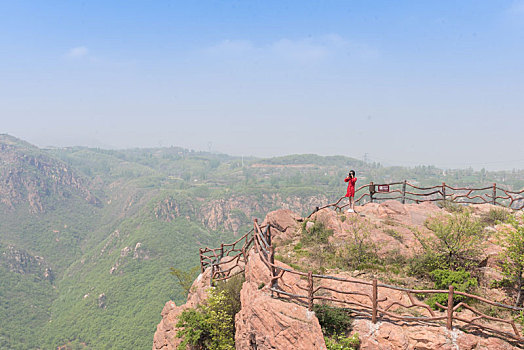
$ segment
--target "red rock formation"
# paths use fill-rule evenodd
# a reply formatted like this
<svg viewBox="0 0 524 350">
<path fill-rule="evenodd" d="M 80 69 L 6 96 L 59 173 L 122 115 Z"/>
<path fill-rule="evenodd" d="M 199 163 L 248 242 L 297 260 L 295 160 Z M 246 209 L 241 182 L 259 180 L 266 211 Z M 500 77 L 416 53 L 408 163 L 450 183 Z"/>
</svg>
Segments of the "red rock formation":
<svg viewBox="0 0 524 350">
<path fill-rule="evenodd" d="M 165 305 L 161 313 L 162 319 L 158 325 L 153 340 L 153 350 L 175 350 L 181 341 L 176 335 L 178 329 L 176 327 L 179 315 L 185 310 L 195 307 L 207 299 L 207 294 L 206 290 L 210 287 L 210 274 L 211 270 L 207 269 L 204 274 L 200 274 L 196 280 L 194 281 L 189 294 L 187 302 L 185 304 L 178 306 L 172 301 L 168 301 Z"/>
<path fill-rule="evenodd" d="M 297 233 L 298 225 L 298 221 L 303 219 L 300 216 L 288 209 L 282 209 L 274 211 L 268 213 L 262 225 L 270 224 L 272 225 L 273 235 L 276 241 L 274 242 L 279 242 L 284 241 L 290 239 Z"/>
<path fill-rule="evenodd" d="M 237 314 L 235 323 L 237 329 L 235 338 L 237 349 L 322 349 L 325 345 L 321 329 L 316 316 L 305 307 L 277 299 L 272 298 L 268 288 L 269 282 L 269 271 L 257 255 L 251 251 L 246 268 L 246 281 L 242 287 L 241 296 L 242 310 Z M 180 339 L 176 338 L 178 316 L 186 309 L 195 307 L 206 299 L 207 295 L 205 291 L 209 288 L 210 268 L 194 282 L 186 304 L 178 306 L 172 301 L 167 302 L 162 312 L 162 319 L 154 336 L 153 350 L 175 350 L 180 343 Z M 300 283 L 298 278 L 286 281 L 296 286 Z"/>
<path fill-rule="evenodd" d="M 236 331 L 235 340 L 237 349 L 326 349 L 323 337 L 316 315 L 303 306 L 286 300 L 272 298 L 270 287 L 270 272 L 258 255 L 252 248 L 245 270 L 246 280 L 241 291 L 242 310 L 236 315 Z M 362 350 L 381 349 L 443 349 L 476 350 L 499 349 L 518 349 L 516 345 L 496 337 L 464 332 L 455 327 L 450 331 L 442 324 L 398 321 L 382 316 L 375 325 L 368 317 L 356 316 L 351 332 L 359 334 Z M 368 223 L 372 231 L 372 239 L 385 245 L 387 249 L 403 248 L 407 251 L 416 251 L 418 243 L 408 226 L 415 226 L 418 230 L 427 233 L 422 225 L 428 217 L 443 212 L 433 204 L 413 204 L 403 205 L 397 202 L 386 202 L 379 204 L 372 203 L 356 209 L 365 216 L 357 218 Z M 184 310 L 205 300 L 205 289 L 209 284 L 209 270 L 194 283 L 187 304 L 178 307 L 172 302 L 168 302 L 162 312 L 163 320 L 158 326 L 155 334 L 153 349 L 175 349 L 179 341 L 175 338 L 177 317 Z M 371 287 L 365 284 L 349 283 L 325 279 L 321 280 L 315 279 L 315 288 L 321 284 L 326 288 L 323 295 L 354 303 L 370 305 L 370 298 L 363 294 L 371 295 Z M 274 241 L 283 241 L 299 237 L 298 215 L 286 210 L 279 210 L 268 214 L 264 223 L 270 223 L 276 228 L 272 232 Z M 318 212 L 312 217 L 335 231 L 334 236 L 338 239 L 344 239 L 350 224 L 348 219 L 356 214 L 342 214 L 326 209 Z M 384 288 L 379 288 L 379 305 L 383 308 L 390 303 L 411 304 L 407 293 Z M 279 283 L 288 292 L 303 295 L 307 280 L 286 272 Z M 384 232 L 388 227 L 398 230 L 401 241 Z M 388 311 L 400 313 L 408 313 L 404 306 L 394 305 Z M 329 289 L 347 289 L 361 294 L 342 294 L 333 292 Z M 469 310 L 461 310 L 461 315 L 466 318 L 474 317 Z M 334 275 L 343 278 L 351 278 L 350 273 L 346 272 Z M 426 315 L 430 312 L 423 308 L 417 308 L 415 312 Z M 488 246 L 490 254 L 495 254 L 497 248 Z M 504 295 L 490 297 L 502 302 Z M 511 332 L 510 327 L 497 326 Z M 278 266 L 290 267 L 277 261 Z M 365 282 L 365 280 L 352 278 L 352 280 Z M 492 263 L 483 269 L 492 268 Z M 442 311 L 434 313 L 443 315 Z"/>
</svg>

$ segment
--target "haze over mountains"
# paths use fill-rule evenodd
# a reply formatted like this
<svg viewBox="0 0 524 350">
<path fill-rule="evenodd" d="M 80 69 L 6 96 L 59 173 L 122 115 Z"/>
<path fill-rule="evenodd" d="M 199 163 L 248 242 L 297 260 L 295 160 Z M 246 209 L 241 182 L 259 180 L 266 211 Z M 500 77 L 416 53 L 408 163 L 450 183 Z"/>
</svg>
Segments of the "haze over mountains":
<svg viewBox="0 0 524 350">
<path fill-rule="evenodd" d="M 232 157 L 227 155 L 191 151 L 177 147 L 121 150 L 108 150 L 79 147 L 40 149 L 10 135 L 0 135 L 0 320 L 0 348 L 19 349 L 37 348 L 50 349 L 67 344 L 74 348 L 149 348 L 163 306 L 167 300 L 181 301 L 186 297 L 169 272 L 171 265 L 183 269 L 198 265 L 198 247 L 219 244 L 248 229 L 253 217 L 263 218 L 268 211 L 284 207 L 303 214 L 344 194 L 344 176 L 349 168 L 355 168 L 360 183 L 407 179 L 424 185 L 445 182 L 456 185 L 475 185 L 496 182 L 513 189 L 524 187 L 524 170 L 490 172 L 467 169 L 445 171 L 429 166 L 411 168 L 382 166 L 340 156 L 295 155 L 269 159 Z"/>
</svg>

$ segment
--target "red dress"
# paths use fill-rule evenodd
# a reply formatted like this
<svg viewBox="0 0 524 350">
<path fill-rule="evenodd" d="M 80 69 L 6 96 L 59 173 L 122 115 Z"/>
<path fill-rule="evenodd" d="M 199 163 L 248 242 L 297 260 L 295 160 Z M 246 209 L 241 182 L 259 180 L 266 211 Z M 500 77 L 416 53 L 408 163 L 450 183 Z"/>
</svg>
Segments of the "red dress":
<svg viewBox="0 0 524 350">
<path fill-rule="evenodd" d="M 343 181 L 348 182 L 347 192 L 345 197 L 354 197 L 355 191 L 355 184 L 357 180 L 357 178 L 355 177 L 351 178 L 351 179 L 348 177 Z"/>
</svg>

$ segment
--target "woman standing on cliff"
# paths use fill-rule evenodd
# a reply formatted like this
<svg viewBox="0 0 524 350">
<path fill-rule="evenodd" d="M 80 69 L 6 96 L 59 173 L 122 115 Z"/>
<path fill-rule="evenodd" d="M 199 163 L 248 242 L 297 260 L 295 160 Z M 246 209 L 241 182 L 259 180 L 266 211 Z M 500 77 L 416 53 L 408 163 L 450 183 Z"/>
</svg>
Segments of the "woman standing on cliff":
<svg viewBox="0 0 524 350">
<path fill-rule="evenodd" d="M 355 172 L 354 170 L 350 170 L 348 176 L 344 179 L 346 180 L 343 181 L 348 182 L 347 192 L 345 197 L 348 197 L 349 201 L 350 208 L 346 211 L 354 214 L 354 205 L 355 185 L 357 179 L 355 176 Z"/>
</svg>

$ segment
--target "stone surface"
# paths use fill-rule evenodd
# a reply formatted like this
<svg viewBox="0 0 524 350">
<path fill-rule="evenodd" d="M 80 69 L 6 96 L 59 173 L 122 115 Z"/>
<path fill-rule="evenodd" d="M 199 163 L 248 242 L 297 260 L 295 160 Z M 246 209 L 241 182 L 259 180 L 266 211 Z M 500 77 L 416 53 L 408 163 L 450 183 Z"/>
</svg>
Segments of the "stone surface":
<svg viewBox="0 0 524 350">
<path fill-rule="evenodd" d="M 274 242 L 278 243 L 287 240 L 292 239 L 297 232 L 299 225 L 298 221 L 303 219 L 300 216 L 288 209 L 280 209 L 275 211 L 269 212 L 266 217 L 262 224 L 264 225 L 268 223 L 272 225 L 272 235 Z"/>
<path fill-rule="evenodd" d="M 178 330 L 176 327 L 179 315 L 185 310 L 195 307 L 207 299 L 207 290 L 210 285 L 210 269 L 207 269 L 204 274 L 200 274 L 194 282 L 189 293 L 187 302 L 185 304 L 178 306 L 172 301 L 168 301 L 165 305 L 161 313 L 162 319 L 158 325 L 153 338 L 153 350 L 175 350 L 180 343 L 180 339 L 175 336 Z"/>
<path fill-rule="evenodd" d="M 513 345 L 497 337 L 481 336 L 465 333 L 458 329 L 448 330 L 442 326 L 428 325 L 387 321 L 380 321 L 373 325 L 370 320 L 357 318 L 354 322 L 352 332 L 358 332 L 361 342 L 361 350 L 397 350 L 406 349 L 429 350 L 506 350 L 521 349 L 517 345 Z"/>
<path fill-rule="evenodd" d="M 309 312 L 306 307 L 271 297 L 270 284 L 270 271 L 257 254 L 252 251 L 246 268 L 246 281 L 242 287 L 241 296 L 242 310 L 236 315 L 236 333 L 235 337 L 237 349 L 251 349 L 255 350 L 278 349 L 326 349 L 321 329 L 318 320 L 313 312 Z M 297 275 L 285 274 L 283 280 L 285 284 L 291 286 L 285 290 L 298 294 L 304 294 L 297 286 L 305 287 L 305 283 Z M 278 262 L 278 266 L 290 267 Z"/>
<path fill-rule="evenodd" d="M 236 349 L 264 350 L 275 349 L 324 349 L 325 345 L 321 329 L 317 319 L 313 312 L 308 312 L 306 307 L 272 298 L 266 291 L 258 290 L 257 284 L 253 282 L 246 282 L 243 286 L 241 293 L 242 309 L 236 316 Z"/>
<path fill-rule="evenodd" d="M 323 209 L 312 215 L 311 219 L 322 223 L 329 229 L 334 231 L 333 238 L 344 241 L 352 238 L 355 228 L 359 227 L 370 235 L 370 239 L 377 245 L 379 256 L 385 256 L 392 253 L 401 255 L 408 258 L 417 253 L 421 246 L 413 231 L 410 227 L 416 225 L 419 233 L 426 235 L 430 232 L 423 226 L 419 226 L 430 216 L 437 213 L 441 210 L 432 204 L 423 204 L 421 209 L 415 205 L 404 205 L 395 201 L 387 201 L 381 204 L 371 203 L 356 208 L 357 214 L 344 212 L 338 213 L 330 209 Z"/>
</svg>

